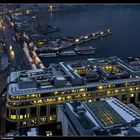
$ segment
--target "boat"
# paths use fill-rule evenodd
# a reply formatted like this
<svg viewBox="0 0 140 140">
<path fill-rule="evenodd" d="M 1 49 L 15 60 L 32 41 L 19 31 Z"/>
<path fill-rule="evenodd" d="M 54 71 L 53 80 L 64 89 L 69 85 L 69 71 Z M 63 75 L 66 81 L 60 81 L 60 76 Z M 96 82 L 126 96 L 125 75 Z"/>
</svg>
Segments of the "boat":
<svg viewBox="0 0 140 140">
<path fill-rule="evenodd" d="M 76 47 L 75 50 L 78 54 L 92 54 L 96 52 L 96 48 L 95 48 L 91 46 L 86 46 L 84 47 Z"/>
<path fill-rule="evenodd" d="M 69 51 L 61 52 L 60 55 L 63 56 L 68 56 L 77 55 L 77 53 L 75 51 L 71 50 Z"/>
<path fill-rule="evenodd" d="M 86 46 L 82 47 L 77 47 L 76 46 L 75 51 L 83 51 L 92 50 L 96 51 L 96 48 L 95 48 L 91 46 Z"/>
<path fill-rule="evenodd" d="M 57 54 L 55 53 L 42 53 L 37 55 L 40 57 L 57 57 Z"/>
<path fill-rule="evenodd" d="M 76 53 L 85 55 L 88 54 L 94 54 L 95 52 L 95 50 L 86 50 L 82 51 L 79 51 Z"/>
</svg>

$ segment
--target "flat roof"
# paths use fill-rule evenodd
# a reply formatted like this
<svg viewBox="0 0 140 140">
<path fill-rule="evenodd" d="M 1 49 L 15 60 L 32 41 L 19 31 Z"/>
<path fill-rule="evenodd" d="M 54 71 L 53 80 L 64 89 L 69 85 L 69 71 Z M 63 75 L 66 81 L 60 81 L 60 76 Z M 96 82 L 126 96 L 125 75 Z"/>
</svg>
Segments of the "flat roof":
<svg viewBox="0 0 140 140">
<path fill-rule="evenodd" d="M 8 78 L 10 82 L 18 85 L 20 81 L 29 81 L 33 80 L 37 83 L 42 84 L 40 88 L 33 89 L 28 86 L 28 88 L 23 90 L 18 89 L 18 95 L 26 95 L 26 91 L 30 90 L 30 93 L 35 93 L 39 92 L 43 93 L 47 92 L 67 90 L 71 89 L 82 88 L 94 87 L 102 85 L 117 84 L 121 83 L 134 82 L 140 82 L 140 78 L 135 75 L 135 77 L 131 71 L 131 73 L 119 64 L 117 63 L 120 62 L 120 59 L 116 57 L 108 57 L 110 58 L 95 59 L 95 58 L 84 60 L 61 62 L 57 64 L 51 64 L 49 68 L 43 69 L 31 70 L 27 70 L 15 72 L 12 72 Z M 114 77 L 113 78 L 109 78 L 105 75 L 104 75 L 102 71 L 98 71 L 99 67 L 106 66 L 110 65 L 110 64 L 119 68 L 119 69 L 122 68 L 121 73 L 121 77 L 119 73 Z M 63 77 L 68 84 L 64 87 L 56 87 L 54 83 L 51 81 L 55 78 L 60 79 L 59 77 Z M 77 71 L 76 72 L 76 68 L 80 68 L 78 67 L 84 68 L 83 71 L 84 76 Z M 17 95 L 16 90 L 14 94 L 14 92 L 10 93 L 9 91 L 9 94 L 13 95 Z M 139 75 L 140 77 L 140 72 Z M 75 84 L 78 83 L 77 85 Z"/>
<path fill-rule="evenodd" d="M 67 118 L 71 120 L 70 122 L 75 126 L 77 131 L 82 131 L 87 132 L 85 131 L 90 131 L 92 135 L 94 134 L 93 132 L 97 130 L 99 131 L 104 130 L 102 131 L 106 131 L 112 135 L 125 136 L 125 134 L 130 135 L 128 134 L 132 134 L 130 127 L 138 133 L 140 133 L 140 114 L 139 114 L 132 109 L 115 98 L 111 97 L 110 98 L 106 98 L 99 101 L 83 102 L 79 101 L 75 102 L 75 101 L 68 102 L 63 105 L 64 113 L 69 117 Z M 129 130 L 128 128 L 129 125 Z"/>
</svg>

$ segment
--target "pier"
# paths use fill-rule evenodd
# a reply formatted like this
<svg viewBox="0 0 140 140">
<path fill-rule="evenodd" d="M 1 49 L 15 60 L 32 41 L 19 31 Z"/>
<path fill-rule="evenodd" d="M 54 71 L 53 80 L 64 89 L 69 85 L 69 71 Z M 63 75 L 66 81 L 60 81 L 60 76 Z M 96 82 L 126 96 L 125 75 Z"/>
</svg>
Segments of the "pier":
<svg viewBox="0 0 140 140">
<path fill-rule="evenodd" d="M 81 44 L 81 43 L 90 41 L 96 39 L 100 37 L 106 37 L 104 36 L 108 35 L 112 33 L 111 29 L 107 29 L 106 31 L 101 31 L 89 34 L 83 36 L 79 36 L 81 37 L 75 39 L 74 41 L 73 39 L 73 45 Z"/>
<path fill-rule="evenodd" d="M 71 41 L 67 41 L 67 42 L 61 45 L 60 46 L 59 48 L 58 46 L 59 50 L 65 48 L 71 47 L 75 45 L 79 45 L 86 42 L 96 39 L 100 37 L 104 37 L 112 33 L 112 30 L 110 29 L 108 29 L 104 31 L 100 31 L 96 32 L 81 36 L 77 38 L 72 39 Z"/>
</svg>

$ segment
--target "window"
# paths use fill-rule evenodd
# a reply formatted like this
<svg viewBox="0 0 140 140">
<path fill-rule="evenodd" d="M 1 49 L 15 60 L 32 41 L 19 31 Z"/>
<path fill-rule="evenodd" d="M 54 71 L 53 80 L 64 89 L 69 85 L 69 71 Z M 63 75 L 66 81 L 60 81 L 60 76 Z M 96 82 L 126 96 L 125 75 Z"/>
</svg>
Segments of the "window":
<svg viewBox="0 0 140 140">
<path fill-rule="evenodd" d="M 11 115 L 11 119 L 15 120 L 16 119 L 16 115 Z"/>
<path fill-rule="evenodd" d="M 31 109 L 30 107 L 30 116 L 32 117 L 36 117 L 37 113 L 37 108 L 36 107 L 32 107 Z"/>
<path fill-rule="evenodd" d="M 17 119 L 16 112 L 16 110 L 11 110 L 11 114 L 10 118 L 14 120 Z"/>
<path fill-rule="evenodd" d="M 32 125 L 37 123 L 37 120 L 36 119 L 32 119 L 30 122 Z"/>
<path fill-rule="evenodd" d="M 51 115 L 49 118 L 50 121 L 55 121 L 56 117 L 56 115 Z"/>
<path fill-rule="evenodd" d="M 24 125 L 22 126 L 26 126 L 27 124 L 27 122 L 25 120 L 22 124 Z"/>
<path fill-rule="evenodd" d="M 20 109 L 20 119 L 26 119 L 27 115 L 26 114 L 26 108 L 24 109 Z"/>
<path fill-rule="evenodd" d="M 56 114 L 56 106 L 57 105 L 53 104 L 51 105 L 50 106 L 50 115 L 52 115 Z"/>
<path fill-rule="evenodd" d="M 52 136 L 52 131 L 46 131 L 46 136 Z"/>
<path fill-rule="evenodd" d="M 45 116 L 46 114 L 46 106 L 40 106 L 40 116 Z"/>
<path fill-rule="evenodd" d="M 21 115 L 20 114 L 19 119 L 23 119 L 23 115 Z"/>
<path fill-rule="evenodd" d="M 40 121 L 44 123 L 48 120 L 45 118 L 41 118 Z"/>
</svg>

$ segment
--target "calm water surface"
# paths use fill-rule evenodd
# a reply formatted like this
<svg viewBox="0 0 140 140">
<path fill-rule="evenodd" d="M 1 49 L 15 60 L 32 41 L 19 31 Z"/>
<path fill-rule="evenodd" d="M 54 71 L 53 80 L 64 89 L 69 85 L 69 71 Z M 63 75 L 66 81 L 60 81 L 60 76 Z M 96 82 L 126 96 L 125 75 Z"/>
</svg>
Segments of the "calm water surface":
<svg viewBox="0 0 140 140">
<path fill-rule="evenodd" d="M 57 12 L 52 14 L 45 13 L 39 16 L 40 20 L 45 23 L 59 27 L 62 30 L 58 33 L 54 33 L 49 36 L 56 36 L 54 37 L 67 35 L 70 36 L 78 36 L 94 32 L 103 30 L 108 28 L 108 27 L 112 29 L 112 34 L 106 37 L 95 40 L 89 43 L 92 45 L 98 49 L 100 51 L 95 54 L 83 56 L 73 56 L 57 58 L 46 58 L 42 60 L 47 66 L 50 62 L 55 62 L 73 60 L 89 58 L 94 57 L 103 57 L 114 56 L 114 55 L 122 58 L 130 56 L 134 56 L 139 57 L 140 55 L 140 5 L 134 6 L 101 6 L 103 5 L 97 6 L 93 5 L 84 9 L 72 11 L 62 12 Z"/>
</svg>

